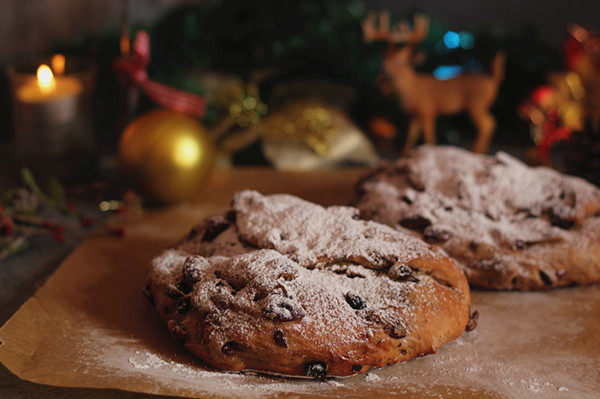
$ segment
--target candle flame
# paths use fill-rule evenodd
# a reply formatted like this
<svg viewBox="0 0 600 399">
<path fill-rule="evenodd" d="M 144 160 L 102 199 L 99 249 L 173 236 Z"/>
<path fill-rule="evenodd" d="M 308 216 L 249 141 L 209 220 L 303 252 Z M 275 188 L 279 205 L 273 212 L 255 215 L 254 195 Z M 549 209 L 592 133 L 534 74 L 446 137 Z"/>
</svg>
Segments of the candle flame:
<svg viewBox="0 0 600 399">
<path fill-rule="evenodd" d="M 51 63 L 52 69 L 57 76 L 60 76 L 64 74 L 65 70 L 65 59 L 64 55 L 60 54 L 55 54 L 51 59 Z"/>
<path fill-rule="evenodd" d="M 128 34 L 125 33 L 121 35 L 119 45 L 120 43 L 120 47 L 121 55 L 124 57 L 128 57 L 130 52 L 130 39 Z"/>
<path fill-rule="evenodd" d="M 47 65 L 43 64 L 37 69 L 37 83 L 40 88 L 43 92 L 48 92 L 52 91 L 55 87 L 55 80 L 52 71 Z"/>
</svg>

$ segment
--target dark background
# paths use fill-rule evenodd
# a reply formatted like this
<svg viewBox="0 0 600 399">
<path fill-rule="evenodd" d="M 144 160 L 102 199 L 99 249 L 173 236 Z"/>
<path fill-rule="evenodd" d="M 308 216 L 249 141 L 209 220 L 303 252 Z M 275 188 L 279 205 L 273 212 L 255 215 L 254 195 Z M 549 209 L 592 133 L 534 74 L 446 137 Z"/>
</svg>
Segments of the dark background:
<svg viewBox="0 0 600 399">
<path fill-rule="evenodd" d="M 506 0 L 502 1 L 480 0 L 449 1 L 441 0 L 367 0 L 370 9 L 390 9 L 398 18 L 405 17 L 416 10 L 425 13 L 443 29 L 460 31 L 468 30 L 476 34 L 476 47 L 472 54 L 486 68 L 494 52 L 504 47 L 508 54 L 506 76 L 492 111 L 499 122 L 493 149 L 518 150 L 513 152 L 519 156 L 524 148 L 531 145 L 528 125 L 517 113 L 518 106 L 534 87 L 545 83 L 548 72 L 563 69 L 562 45 L 568 24 L 575 22 L 587 27 L 600 28 L 600 1 L 581 0 L 561 1 Z M 6 147 L 11 141 L 10 102 L 4 68 L 19 59 L 38 54 L 50 54 L 57 51 L 93 56 L 102 68 L 97 86 L 95 133 L 100 139 L 100 143 L 113 152 L 121 129 L 113 122 L 118 110 L 114 109 L 116 85 L 111 68 L 112 62 L 118 55 L 118 38 L 122 5 L 122 0 L 1 0 L 0 5 L 0 153 L 12 151 Z M 350 113 L 359 126 L 366 130 L 369 121 L 379 109 L 395 123 L 400 132 L 395 147 L 399 148 L 404 138 L 406 118 L 393 100 L 385 102 L 374 83 L 374 79 L 361 71 L 358 76 L 372 85 L 368 89 L 360 88 L 363 102 L 355 104 Z M 130 0 L 131 30 L 156 27 L 170 9 L 192 4 L 211 3 L 215 1 L 165 0 Z M 474 135 L 470 120 L 464 116 L 441 118 L 438 122 L 438 137 L 440 142 L 469 147 Z M 163 70 L 151 66 L 150 73 L 154 78 L 177 86 L 184 78 L 168 70 L 164 65 L 178 65 L 182 57 L 171 57 L 158 53 L 154 53 L 153 64 L 162 64 Z M 452 60 L 436 58 L 430 49 L 423 71 L 430 72 L 435 66 Z M 175 54 L 189 56 L 184 47 L 170 44 L 175 40 L 162 34 L 163 48 L 175 47 Z M 269 1 L 249 1 L 248 6 L 267 6 Z M 338 65 L 349 58 L 345 55 L 333 62 Z M 160 43 L 161 37 L 153 35 L 153 43 Z M 268 101 L 268 88 L 260 94 Z M 178 77 L 180 82 L 169 81 L 169 77 Z M 282 6 L 276 1 L 272 1 L 273 7 Z M 258 163 L 253 155 L 249 163 Z M 380 54 L 374 53 L 375 62 Z"/>
<path fill-rule="evenodd" d="M 0 4 L 0 65 L 16 57 L 50 50 L 56 41 L 72 40 L 87 34 L 99 34 L 108 29 L 118 29 L 121 2 L 117 0 L 2 0 Z M 436 16 L 451 28 L 464 29 L 491 26 L 499 30 L 518 29 L 525 25 L 533 25 L 550 44 L 558 47 L 564 35 L 564 28 L 568 23 L 575 22 L 591 26 L 600 26 L 600 2 L 591 0 L 553 1 L 518 0 L 465 0 L 461 1 L 433 0 L 380 0 L 371 2 L 375 8 L 386 8 L 399 12 L 413 8 L 419 8 Z M 130 2 L 133 23 L 152 22 L 166 10 L 173 6 L 198 2 L 186 0 L 135 0 Z"/>
</svg>

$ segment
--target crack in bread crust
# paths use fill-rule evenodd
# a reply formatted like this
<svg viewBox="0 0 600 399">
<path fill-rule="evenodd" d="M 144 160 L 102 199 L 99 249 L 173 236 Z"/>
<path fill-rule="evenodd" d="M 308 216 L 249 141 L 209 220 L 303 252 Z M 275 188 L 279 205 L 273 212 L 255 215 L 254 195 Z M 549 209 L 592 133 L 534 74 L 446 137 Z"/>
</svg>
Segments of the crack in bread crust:
<svg viewBox="0 0 600 399">
<path fill-rule="evenodd" d="M 461 267 L 472 285 L 490 289 L 504 289 L 527 290 L 596 283 L 600 278 L 600 189 L 578 178 L 567 176 L 546 168 L 530 168 L 507 154 L 499 153 L 494 156 L 477 155 L 454 147 L 440 147 L 421 146 L 394 164 L 382 168 L 358 182 L 356 206 L 360 209 L 362 218 L 383 223 L 396 229 L 421 238 L 444 249 Z"/>
<path fill-rule="evenodd" d="M 441 252 L 420 241 L 382 225 L 357 219 L 357 210 L 347 207 L 324 208 L 288 195 L 263 196 L 256 192 L 246 191 L 235 195 L 231 210 L 224 215 L 208 218 L 193 229 L 189 236 L 152 261 L 146 295 L 151 298 L 170 331 L 189 350 L 209 365 L 222 370 L 255 370 L 288 375 L 345 376 L 435 352 L 435 348 L 459 336 L 465 329 L 469 320 L 470 297 L 466 279 L 456 265 Z"/>
</svg>

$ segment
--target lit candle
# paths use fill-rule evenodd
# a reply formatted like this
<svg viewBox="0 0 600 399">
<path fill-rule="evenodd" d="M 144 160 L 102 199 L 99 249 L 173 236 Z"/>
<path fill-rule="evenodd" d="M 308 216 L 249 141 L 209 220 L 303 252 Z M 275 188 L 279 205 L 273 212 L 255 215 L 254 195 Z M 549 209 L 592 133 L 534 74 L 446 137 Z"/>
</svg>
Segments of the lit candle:
<svg viewBox="0 0 600 399">
<path fill-rule="evenodd" d="M 46 63 L 34 65 L 25 64 L 20 67 L 10 67 L 8 71 L 12 94 L 13 104 L 14 139 L 18 156 L 27 164 L 39 163 L 43 166 L 61 162 L 65 164 L 56 174 L 60 175 L 76 173 L 78 167 L 77 163 L 67 158 L 67 154 L 74 154 L 78 157 L 86 159 L 91 157 L 85 155 L 93 151 L 92 102 L 91 91 L 96 70 L 91 64 L 69 60 L 69 65 L 63 55 L 56 54 Z"/>
<path fill-rule="evenodd" d="M 64 74 L 66 61 L 65 58 L 62 54 L 55 54 L 51 59 L 51 63 L 52 69 L 56 74 L 57 76 L 61 76 Z"/>
<path fill-rule="evenodd" d="M 82 90 L 82 85 L 77 79 L 66 76 L 60 76 L 55 78 L 51 70 L 47 65 L 43 64 L 37 70 L 37 74 L 36 78 L 32 78 L 17 89 L 17 97 L 22 101 L 28 103 L 36 103 L 53 101 L 75 96 Z"/>
</svg>

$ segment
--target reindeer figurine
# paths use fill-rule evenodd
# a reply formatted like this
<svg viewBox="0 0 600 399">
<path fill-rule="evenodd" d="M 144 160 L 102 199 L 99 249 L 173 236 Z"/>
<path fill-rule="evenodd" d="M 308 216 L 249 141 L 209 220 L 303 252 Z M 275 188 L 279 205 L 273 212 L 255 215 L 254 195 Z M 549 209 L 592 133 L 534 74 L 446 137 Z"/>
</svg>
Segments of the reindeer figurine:
<svg viewBox="0 0 600 399">
<path fill-rule="evenodd" d="M 406 21 L 401 22 L 390 28 L 390 14 L 386 11 L 381 11 L 378 25 L 376 13 L 370 13 L 362 25 L 364 41 L 369 42 L 380 40 L 390 43 L 389 49 L 384 55 L 383 65 L 386 73 L 390 77 L 393 89 L 399 97 L 402 107 L 410 116 L 408 134 L 404 148 L 405 153 L 415 145 L 422 131 L 426 143 L 435 145 L 436 116 L 467 112 L 477 129 L 477 137 L 472 150 L 480 154 L 487 151 L 495 129 L 496 121 L 489 111 L 497 95 L 498 88 L 504 76 L 505 55 L 501 52 L 497 53 L 493 61 L 490 74 L 463 74 L 455 78 L 441 81 L 428 74 L 417 73 L 413 67 L 415 60 L 414 47 L 425 38 L 428 30 L 429 20 L 424 16 L 415 16 L 412 31 Z M 404 43 L 403 47 L 396 46 Z"/>
</svg>

